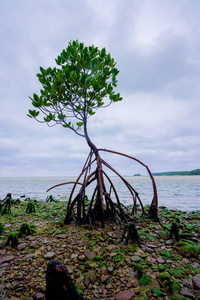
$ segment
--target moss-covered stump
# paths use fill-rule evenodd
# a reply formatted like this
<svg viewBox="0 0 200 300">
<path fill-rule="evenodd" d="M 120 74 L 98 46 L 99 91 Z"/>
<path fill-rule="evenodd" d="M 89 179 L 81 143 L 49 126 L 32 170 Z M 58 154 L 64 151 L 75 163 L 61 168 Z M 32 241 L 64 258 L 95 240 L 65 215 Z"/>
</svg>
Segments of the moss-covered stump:
<svg viewBox="0 0 200 300">
<path fill-rule="evenodd" d="M 4 227 L 2 223 L 0 221 L 0 236 L 3 232 Z"/>
<path fill-rule="evenodd" d="M 26 213 L 35 213 L 36 212 L 35 207 L 35 205 L 31 202 L 30 202 L 27 204 Z"/>
<path fill-rule="evenodd" d="M 10 233 L 7 240 L 5 244 L 5 246 L 7 246 L 11 245 L 12 248 L 16 248 L 17 247 L 19 243 L 17 238 L 17 234 L 14 232 L 12 233 Z"/>
<path fill-rule="evenodd" d="M 20 228 L 18 236 L 21 237 L 23 234 L 30 235 L 34 234 L 36 231 L 36 230 L 34 225 L 30 225 L 26 223 L 23 223 Z"/>
</svg>

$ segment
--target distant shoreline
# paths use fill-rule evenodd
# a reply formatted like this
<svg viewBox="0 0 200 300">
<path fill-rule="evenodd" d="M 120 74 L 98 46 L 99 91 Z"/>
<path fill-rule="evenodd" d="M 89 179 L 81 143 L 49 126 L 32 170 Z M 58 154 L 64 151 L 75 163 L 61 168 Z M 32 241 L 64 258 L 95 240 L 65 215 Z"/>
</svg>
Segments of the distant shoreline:
<svg viewBox="0 0 200 300">
<path fill-rule="evenodd" d="M 164 172 L 152 173 L 154 177 L 155 176 L 172 176 L 179 175 L 183 176 L 188 175 L 200 175 L 200 169 L 194 169 L 196 170 L 188 171 L 178 171 Z"/>
</svg>

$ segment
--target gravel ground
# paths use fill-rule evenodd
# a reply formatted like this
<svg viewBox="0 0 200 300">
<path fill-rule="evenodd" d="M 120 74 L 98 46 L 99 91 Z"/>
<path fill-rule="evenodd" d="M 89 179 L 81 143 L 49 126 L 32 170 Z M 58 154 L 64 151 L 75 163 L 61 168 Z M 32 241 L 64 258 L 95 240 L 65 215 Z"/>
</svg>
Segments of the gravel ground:
<svg viewBox="0 0 200 300">
<path fill-rule="evenodd" d="M 26 214 L 26 201 L 12 206 L 10 215 L 0 215 L 0 221 L 3 225 L 4 229 L 0 239 L 0 299 L 19 299 L 24 300 L 45 299 L 46 283 L 46 273 L 47 264 L 50 259 L 58 260 L 64 263 L 70 272 L 76 287 L 85 299 L 108 299 L 112 300 L 145 299 L 200 299 L 200 217 L 199 212 L 183 212 L 159 207 L 159 217 L 164 227 L 152 220 L 136 218 L 136 227 L 140 237 L 141 247 L 129 240 L 128 246 L 120 243 L 124 225 L 106 224 L 106 228 L 102 229 L 99 223 L 92 227 L 86 225 L 78 226 L 72 224 L 63 226 L 63 221 L 67 203 L 62 202 L 54 203 L 37 202 L 35 205 L 36 213 Z M 31 235 L 23 235 L 18 239 L 19 243 L 16 249 L 5 245 L 10 233 L 18 232 L 22 223 L 27 223 L 35 226 L 36 232 Z M 174 239 L 169 239 L 169 233 L 165 226 L 171 226 L 177 217 L 180 221 L 180 232 L 183 236 L 178 244 Z"/>
</svg>

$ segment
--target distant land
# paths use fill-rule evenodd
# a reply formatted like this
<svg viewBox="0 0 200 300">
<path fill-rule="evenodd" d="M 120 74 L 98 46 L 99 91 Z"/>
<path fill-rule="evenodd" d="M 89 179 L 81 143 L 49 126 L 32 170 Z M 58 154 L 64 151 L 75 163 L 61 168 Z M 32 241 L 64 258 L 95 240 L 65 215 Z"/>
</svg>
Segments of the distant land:
<svg viewBox="0 0 200 300">
<path fill-rule="evenodd" d="M 182 171 L 176 172 L 178 171 L 164 172 L 156 173 L 152 173 L 154 177 L 155 176 L 167 176 L 182 175 L 200 175 L 200 169 L 194 169 L 196 170 L 188 171 Z"/>
</svg>

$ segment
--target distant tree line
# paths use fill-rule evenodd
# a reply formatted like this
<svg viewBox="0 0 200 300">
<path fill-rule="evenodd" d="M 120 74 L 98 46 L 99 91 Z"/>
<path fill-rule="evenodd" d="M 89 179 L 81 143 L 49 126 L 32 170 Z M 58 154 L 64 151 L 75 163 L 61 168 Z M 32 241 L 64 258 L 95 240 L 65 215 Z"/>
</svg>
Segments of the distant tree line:
<svg viewBox="0 0 200 300">
<path fill-rule="evenodd" d="M 167 176 L 182 175 L 200 175 L 200 169 L 194 169 L 196 170 L 188 171 L 184 171 L 176 172 L 178 171 L 166 172 L 156 173 L 152 173 L 154 177 L 155 176 Z"/>
</svg>

